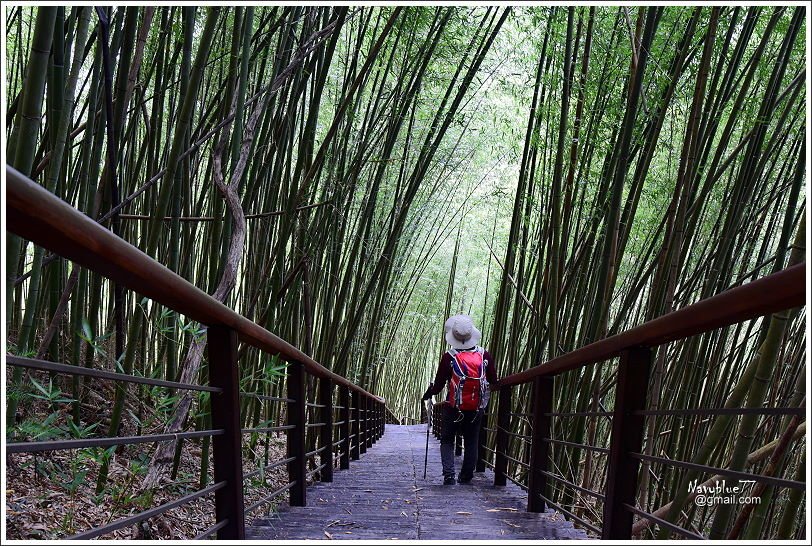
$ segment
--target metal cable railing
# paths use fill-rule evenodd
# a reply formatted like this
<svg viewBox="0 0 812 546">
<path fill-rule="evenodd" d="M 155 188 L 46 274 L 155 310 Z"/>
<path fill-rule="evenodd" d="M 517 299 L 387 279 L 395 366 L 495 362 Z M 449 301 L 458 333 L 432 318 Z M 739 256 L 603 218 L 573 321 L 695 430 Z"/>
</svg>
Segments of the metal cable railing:
<svg viewBox="0 0 812 546">
<path fill-rule="evenodd" d="M 193 438 L 212 437 L 214 484 L 171 501 L 67 538 L 90 539 L 129 527 L 209 495 L 214 495 L 215 523 L 196 538 L 203 539 L 216 534 L 218 539 L 244 539 L 246 515 L 288 493 L 290 506 L 306 506 L 308 480 L 331 481 L 336 460 L 344 470 L 383 435 L 386 411 L 383 399 L 368 392 L 343 377 L 331 372 L 291 345 L 233 311 L 13 169 L 6 166 L 7 226 L 8 230 L 198 322 L 207 327 L 208 383 L 201 385 L 162 380 L 8 355 L 5 360 L 12 366 L 56 374 L 87 377 L 114 382 L 210 393 L 211 429 L 161 434 L 6 443 L 7 453 L 35 453 L 47 451 L 140 444 Z M 287 361 L 285 397 L 240 391 L 237 343 L 241 342 Z M 287 438 L 287 456 L 279 461 L 268 462 L 247 473 L 243 469 L 243 434 L 268 434 L 284 432 Z M 250 428 L 240 427 L 240 401 L 246 396 L 267 403 L 283 405 L 286 423 Z M 244 482 L 285 466 L 288 483 L 246 507 L 244 503 Z M 319 379 L 316 400 L 306 399 L 307 375 Z M 350 447 L 351 437 L 361 439 Z M 314 412 L 308 419 L 308 408 Z"/>
<path fill-rule="evenodd" d="M 529 369 L 504 378 L 498 383 L 496 421 L 488 426 L 494 415 L 487 413 L 481 423 L 478 471 L 493 469 L 495 485 L 502 486 L 511 481 L 528 492 L 527 511 L 542 512 L 548 507 L 554 508 L 583 527 L 605 539 L 630 539 L 632 534 L 633 517 L 643 518 L 686 538 L 704 538 L 701 533 L 681 527 L 640 509 L 635 502 L 641 462 L 762 483 L 781 488 L 806 490 L 804 482 L 676 460 L 641 453 L 645 419 L 654 416 L 682 417 L 732 415 L 805 415 L 805 409 L 797 407 L 646 409 L 646 396 L 651 363 L 651 348 L 805 304 L 805 262 L 717 295 Z M 612 411 L 553 412 L 553 378 L 557 375 L 604 362 L 620 356 L 615 387 L 615 406 Z M 568 480 L 551 468 L 552 449 L 592 452 L 602 457 L 601 465 L 605 470 L 603 491 L 592 490 Z M 553 420 L 575 417 L 598 420 L 609 428 L 609 446 L 588 445 L 552 435 Z M 602 523 L 600 527 L 550 499 L 549 489 L 554 486 L 583 494 L 602 504 Z M 532 386 L 531 413 L 512 412 L 513 390 L 522 385 Z M 439 440 L 443 423 L 441 405 L 433 407 L 434 434 Z M 515 456 L 518 446 L 529 459 L 524 461 Z M 519 432 L 518 420 L 530 434 Z"/>
</svg>

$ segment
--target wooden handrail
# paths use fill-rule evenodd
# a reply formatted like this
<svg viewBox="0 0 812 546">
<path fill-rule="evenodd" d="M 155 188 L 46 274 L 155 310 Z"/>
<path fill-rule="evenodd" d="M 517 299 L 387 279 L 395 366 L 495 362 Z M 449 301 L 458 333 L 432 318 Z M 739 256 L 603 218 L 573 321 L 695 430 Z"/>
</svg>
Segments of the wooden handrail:
<svg viewBox="0 0 812 546">
<path fill-rule="evenodd" d="M 639 466 L 644 436 L 646 397 L 652 361 L 652 347 L 805 304 L 805 262 L 796 265 L 688 306 L 616 335 L 601 340 L 524 371 L 506 377 L 499 382 L 499 409 L 497 413 L 494 470 L 494 485 L 504 485 L 507 478 L 507 461 L 512 459 L 507 454 L 507 431 L 509 427 L 512 387 L 534 381 L 533 399 L 530 405 L 534 412 L 528 481 L 528 512 L 544 511 L 548 505 L 558 509 L 605 539 L 631 539 L 634 512 L 643 515 L 635 508 Z M 607 477 L 604 493 L 586 491 L 603 498 L 603 520 L 601 530 L 553 503 L 546 496 L 549 459 L 546 446 L 550 439 L 553 393 L 552 376 L 611 359 L 620 355 L 609 445 L 606 454 Z M 696 468 L 725 475 L 724 469 L 689 463 L 669 461 L 671 465 Z M 695 534 L 672 523 L 662 522 L 665 527 L 684 536 L 695 538 Z M 765 475 L 746 475 L 754 480 L 765 480 Z M 597 449 L 596 445 L 579 447 Z M 804 486 L 793 482 L 791 486 Z"/>
<path fill-rule="evenodd" d="M 499 388 L 513 386 L 529 382 L 539 377 L 555 375 L 618 356 L 624 351 L 636 347 L 655 347 L 671 341 L 682 339 L 715 329 L 752 319 L 782 310 L 805 305 L 805 262 L 796 265 L 738 287 L 734 288 L 662 316 L 636 327 L 565 354 L 526 370 L 507 376 L 499 381 Z"/>
<path fill-rule="evenodd" d="M 288 385 L 288 405 L 288 456 L 289 485 L 248 508 L 247 512 L 290 488 L 290 505 L 306 505 L 306 457 L 325 450 L 320 468 L 332 463 L 332 429 L 320 432 L 322 448 L 305 454 L 305 372 L 320 378 L 318 407 L 331 414 L 324 423 L 332 422 L 332 387 L 338 385 L 341 410 L 340 443 L 345 443 L 340 455 L 340 468 L 346 468 L 382 435 L 385 412 L 384 401 L 324 367 L 288 343 L 213 298 L 7 165 L 7 229 L 211 328 L 210 352 L 218 365 L 212 384 L 222 395 L 211 409 L 224 433 L 215 443 L 215 479 L 224 486 L 217 491 L 215 501 L 218 524 L 210 530 L 222 538 L 238 539 L 244 536 L 241 450 L 238 396 L 236 338 L 263 351 L 278 355 L 293 364 Z M 537 468 L 528 483 L 528 511 L 543 511 L 551 502 L 542 495 L 547 478 L 546 467 L 552 397 L 552 376 L 621 355 L 609 454 L 602 537 L 607 538 L 629 538 L 632 524 L 630 507 L 634 506 L 639 452 L 642 444 L 646 385 L 652 358 L 648 348 L 805 304 L 805 262 L 696 303 L 501 380 L 494 466 L 495 485 L 505 485 L 508 458 L 506 453 L 511 387 L 534 380 L 534 428 L 530 468 Z M 437 436 L 443 420 L 437 415 L 435 431 Z M 128 519 L 113 523 L 117 526 L 130 523 Z M 94 530 L 98 535 L 108 527 Z"/>
<path fill-rule="evenodd" d="M 7 165 L 7 229 L 12 232 L 96 272 L 208 327 L 208 387 L 140 378 L 101 370 L 87 371 L 79 367 L 9 356 L 8 363 L 29 368 L 98 377 L 112 380 L 211 391 L 211 417 L 213 430 L 148 436 L 99 438 L 79 441 L 96 445 L 112 445 L 142 443 L 189 437 L 213 436 L 213 468 L 216 485 L 177 500 L 81 533 L 72 538 L 99 536 L 146 519 L 213 492 L 216 524 L 199 536 L 205 537 L 215 533 L 219 539 L 239 540 L 245 538 L 245 515 L 289 490 L 290 506 L 306 506 L 307 481 L 317 471 L 321 480 L 330 481 L 332 477 L 333 445 L 341 445 L 341 468 L 348 468 L 351 452 L 351 424 L 355 433 L 354 459 L 361 444 L 363 452 L 383 434 L 384 400 L 325 368 L 293 346 L 224 305 Z M 243 492 L 242 436 L 247 432 L 276 432 L 286 430 L 288 457 L 264 468 L 287 465 L 289 483 L 245 508 Z M 287 395 L 283 398 L 240 392 L 238 339 L 267 353 L 277 354 L 290 364 L 287 373 Z M 287 404 L 287 425 L 258 429 L 240 429 L 240 397 L 244 395 Z M 11 443 L 12 450 L 19 453 L 67 449 L 76 444 L 76 440 L 58 440 L 53 442 Z M 338 443 L 333 442 L 333 389 L 338 385 L 344 422 Z M 307 433 L 317 424 L 307 422 L 307 406 L 319 407 L 323 428 L 319 433 Z M 306 386 L 308 374 L 319 378 L 318 403 L 308 402 Z M 306 452 L 308 434 L 318 434 L 319 448 Z M 307 472 L 307 460 L 321 452 L 321 464 L 314 470 Z M 354 403 L 350 409 L 350 392 Z"/>
<path fill-rule="evenodd" d="M 10 166 L 6 164 L 6 194 L 7 230 L 78 264 L 93 270 L 132 290 L 207 326 L 225 326 L 236 331 L 240 341 L 272 354 L 278 354 L 288 361 L 301 363 L 309 373 L 383 402 L 383 398 L 373 395 L 345 378 L 332 372 L 295 347 L 215 299 L 143 252 L 97 223 Z"/>
</svg>

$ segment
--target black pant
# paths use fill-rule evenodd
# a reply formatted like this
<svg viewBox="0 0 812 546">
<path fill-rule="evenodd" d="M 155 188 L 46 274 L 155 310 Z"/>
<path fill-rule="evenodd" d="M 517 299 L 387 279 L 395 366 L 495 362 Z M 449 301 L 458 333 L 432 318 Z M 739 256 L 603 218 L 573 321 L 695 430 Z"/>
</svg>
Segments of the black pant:
<svg viewBox="0 0 812 546">
<path fill-rule="evenodd" d="M 458 431 L 462 432 L 464 452 L 462 467 L 460 473 L 461 479 L 470 479 L 473 475 L 477 461 L 479 446 L 478 440 L 481 414 L 477 411 L 461 411 L 448 405 L 444 405 L 442 414 L 441 443 L 441 457 L 444 476 L 454 476 L 454 456 L 455 438 Z"/>
</svg>

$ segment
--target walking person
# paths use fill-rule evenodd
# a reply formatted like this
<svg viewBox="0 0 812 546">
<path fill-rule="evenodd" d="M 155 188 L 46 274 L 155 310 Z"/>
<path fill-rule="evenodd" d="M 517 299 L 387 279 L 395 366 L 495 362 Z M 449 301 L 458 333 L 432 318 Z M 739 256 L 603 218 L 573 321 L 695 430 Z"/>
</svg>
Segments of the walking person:
<svg viewBox="0 0 812 546">
<path fill-rule="evenodd" d="M 470 315 L 454 315 L 445 322 L 445 339 L 450 347 L 441 357 L 434 381 L 423 395 L 423 400 L 428 400 L 431 396 L 440 393 L 446 384 L 449 392 L 442 405 L 441 454 L 444 481 L 444 485 L 452 485 L 457 482 L 464 484 L 472 480 L 477 461 L 481 420 L 490 397 L 490 388 L 497 385 L 497 374 L 493 359 L 489 352 L 478 345 L 482 334 L 474 325 Z M 455 478 L 454 443 L 458 432 L 462 432 L 464 455 L 459 475 Z"/>
</svg>

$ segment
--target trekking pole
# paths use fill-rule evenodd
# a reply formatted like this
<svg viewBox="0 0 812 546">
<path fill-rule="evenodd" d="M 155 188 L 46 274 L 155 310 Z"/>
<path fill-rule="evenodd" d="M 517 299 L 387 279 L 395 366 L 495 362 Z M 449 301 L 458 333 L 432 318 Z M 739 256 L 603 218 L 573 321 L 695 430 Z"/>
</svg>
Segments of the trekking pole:
<svg viewBox="0 0 812 546">
<path fill-rule="evenodd" d="M 424 472 L 423 479 L 426 480 L 427 470 L 427 464 L 429 441 L 429 431 L 432 425 L 433 416 L 432 415 L 432 406 L 431 399 L 426 401 L 427 422 L 426 439 L 426 443 L 424 465 Z"/>
</svg>

